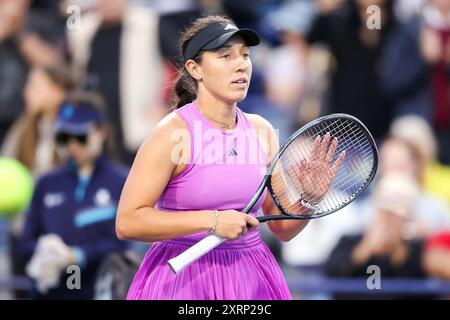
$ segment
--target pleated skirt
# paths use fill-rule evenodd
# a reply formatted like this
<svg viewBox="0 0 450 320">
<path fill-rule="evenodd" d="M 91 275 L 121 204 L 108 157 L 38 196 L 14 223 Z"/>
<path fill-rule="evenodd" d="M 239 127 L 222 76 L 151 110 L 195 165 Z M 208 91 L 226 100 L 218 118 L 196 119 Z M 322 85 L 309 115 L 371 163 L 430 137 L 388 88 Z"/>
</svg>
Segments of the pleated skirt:
<svg viewBox="0 0 450 320">
<path fill-rule="evenodd" d="M 127 294 L 127 300 L 287 300 L 292 298 L 283 275 L 278 264 L 267 246 L 263 241 L 247 246 L 236 246 L 223 244 L 208 253 L 195 262 L 175 275 L 167 265 L 167 261 L 186 250 L 193 243 L 186 243 L 170 240 L 155 243 L 147 253 L 137 272 Z"/>
</svg>

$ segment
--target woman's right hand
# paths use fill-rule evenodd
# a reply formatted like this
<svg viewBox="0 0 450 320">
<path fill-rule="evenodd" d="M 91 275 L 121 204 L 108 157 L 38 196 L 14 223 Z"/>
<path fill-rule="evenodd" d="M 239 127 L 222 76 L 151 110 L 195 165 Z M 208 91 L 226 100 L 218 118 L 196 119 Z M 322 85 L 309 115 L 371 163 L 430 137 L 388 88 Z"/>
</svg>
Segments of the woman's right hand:
<svg viewBox="0 0 450 320">
<path fill-rule="evenodd" d="M 214 234 L 220 237 L 224 238 L 228 240 L 235 240 L 244 235 L 247 234 L 248 230 L 253 230 L 259 226 L 259 221 L 255 218 L 247 214 L 234 210 L 226 210 L 222 211 L 218 211 L 218 215 L 217 224 Z"/>
</svg>

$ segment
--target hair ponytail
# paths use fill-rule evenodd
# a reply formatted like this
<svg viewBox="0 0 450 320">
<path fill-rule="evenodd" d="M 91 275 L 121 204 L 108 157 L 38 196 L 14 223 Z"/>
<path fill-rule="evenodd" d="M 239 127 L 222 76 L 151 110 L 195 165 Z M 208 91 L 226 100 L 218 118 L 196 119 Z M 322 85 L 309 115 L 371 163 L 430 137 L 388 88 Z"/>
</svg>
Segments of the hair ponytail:
<svg viewBox="0 0 450 320">
<path fill-rule="evenodd" d="M 184 67 L 179 73 L 178 77 L 175 83 L 172 96 L 170 105 L 171 109 L 177 109 L 195 100 L 197 96 L 197 84 L 196 80 L 191 77 Z"/>
</svg>

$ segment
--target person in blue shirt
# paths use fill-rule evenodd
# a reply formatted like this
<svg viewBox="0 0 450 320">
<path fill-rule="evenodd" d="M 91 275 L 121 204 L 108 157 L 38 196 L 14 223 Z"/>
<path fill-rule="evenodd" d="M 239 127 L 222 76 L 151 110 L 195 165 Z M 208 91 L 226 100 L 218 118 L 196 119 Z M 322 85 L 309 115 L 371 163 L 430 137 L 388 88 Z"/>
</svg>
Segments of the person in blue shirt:
<svg viewBox="0 0 450 320">
<path fill-rule="evenodd" d="M 97 269 L 103 259 L 111 252 L 121 252 L 127 249 L 128 244 L 117 239 L 115 232 L 115 218 L 118 201 L 129 170 L 113 162 L 106 153 L 107 121 L 99 103 L 89 94 L 78 93 L 61 106 L 54 125 L 54 130 L 58 153 L 66 160 L 65 164 L 41 177 L 37 182 L 31 203 L 28 210 L 20 244 L 20 252 L 27 265 L 26 272 L 34 281 L 35 286 L 32 297 L 38 299 L 92 299 L 94 295 L 94 286 Z"/>
</svg>

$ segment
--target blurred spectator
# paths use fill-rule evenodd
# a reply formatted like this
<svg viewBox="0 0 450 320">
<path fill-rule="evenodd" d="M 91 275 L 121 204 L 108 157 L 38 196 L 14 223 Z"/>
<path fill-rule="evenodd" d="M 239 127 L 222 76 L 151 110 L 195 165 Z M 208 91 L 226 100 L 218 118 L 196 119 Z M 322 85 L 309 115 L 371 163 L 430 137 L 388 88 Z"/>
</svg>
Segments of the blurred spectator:
<svg viewBox="0 0 450 320">
<path fill-rule="evenodd" d="M 339 112 L 348 113 L 358 118 L 365 123 L 376 139 L 382 137 L 387 131 L 391 116 L 391 107 L 384 97 L 380 87 L 382 64 L 382 52 L 392 32 L 396 27 L 395 17 L 393 13 L 393 0 L 317 0 L 318 14 L 314 21 L 307 40 L 312 43 L 323 43 L 327 45 L 333 56 L 331 71 L 332 75 L 329 91 L 329 100 L 327 104 L 326 113 L 334 113 Z M 365 21 L 370 17 L 367 11 L 368 5 L 377 5 L 380 9 L 380 29 L 369 29 Z"/>
<path fill-rule="evenodd" d="M 415 206 L 419 192 L 419 187 L 413 178 L 405 174 L 394 173 L 386 175 L 378 182 L 374 192 L 374 202 L 376 213 L 367 228 L 362 234 L 342 237 L 337 245 L 333 250 L 326 264 L 326 271 L 328 275 L 346 277 L 367 277 L 367 268 L 371 265 L 379 266 L 382 278 L 391 278 L 395 277 L 408 278 L 415 278 L 424 277 L 424 271 L 422 265 L 422 253 L 424 241 L 417 238 L 412 240 L 404 233 L 409 219 L 411 219 L 413 207 Z M 344 296 L 337 295 L 336 299 Z"/>
<path fill-rule="evenodd" d="M 450 207 L 450 167 L 442 164 L 436 159 L 438 147 L 432 129 L 427 121 L 422 117 L 415 115 L 408 115 L 397 118 L 391 125 L 390 132 L 391 136 L 402 139 L 409 142 L 418 151 L 420 171 L 420 181 L 423 186 L 425 192 L 447 203 L 447 207 Z"/>
<path fill-rule="evenodd" d="M 281 44 L 277 47 L 273 48 L 267 58 L 271 62 L 265 64 L 263 68 L 265 83 L 265 94 L 269 102 L 275 107 L 287 112 L 286 120 L 291 122 L 291 126 L 296 126 L 299 122 L 303 124 L 317 117 L 320 112 L 320 95 L 324 92 L 320 90 L 325 80 L 322 76 L 325 69 L 316 63 L 323 56 L 320 51 L 310 47 L 306 40 L 306 36 L 310 30 L 312 21 L 314 17 L 314 4 L 309 1 L 287 1 L 277 10 L 267 16 L 267 23 L 280 33 Z M 317 106 L 312 110 L 312 105 Z"/>
<path fill-rule="evenodd" d="M 402 23 L 407 22 L 415 16 L 419 14 L 424 4 L 427 0 L 396 0 L 395 3 L 395 12 L 397 17 Z"/>
<path fill-rule="evenodd" d="M 27 82 L 23 91 L 26 109 L 24 114 L 18 119 L 10 130 L 5 140 L 1 150 L 2 156 L 16 158 L 28 167 L 29 170 L 33 172 L 34 176 L 41 175 L 59 163 L 54 144 L 53 133 L 53 123 L 59 108 L 65 97 L 67 92 L 75 88 L 75 83 L 67 66 L 63 65 L 57 65 L 53 66 L 44 66 L 34 67 L 29 74 Z"/>
<path fill-rule="evenodd" d="M 286 2 L 286 0 L 255 0 L 251 1 L 231 0 L 219 0 L 222 2 L 223 8 L 226 14 L 230 16 L 238 25 L 245 27 L 254 27 L 260 20 L 264 14 L 278 8 Z"/>
<path fill-rule="evenodd" d="M 0 7 L 0 125 L 0 145 L 11 125 L 21 113 L 23 109 L 22 90 L 25 84 L 29 66 L 37 66 L 57 64 L 63 61 L 65 42 L 65 19 L 59 14 L 58 1 L 42 0 L 0 0 Z"/>
<path fill-rule="evenodd" d="M 402 26 L 392 35 L 392 39 L 385 51 L 382 86 L 385 93 L 394 105 L 396 115 L 401 115 L 415 113 L 427 119 L 433 127 L 438 141 L 438 159 L 445 164 L 450 164 L 450 152 L 448 146 L 450 142 L 450 101 L 449 97 L 450 75 L 450 21 L 448 17 L 450 13 L 450 2 L 445 0 L 428 0 L 421 14 Z"/>
<path fill-rule="evenodd" d="M 239 104 L 246 112 L 257 113 L 270 119 L 274 127 L 278 130 L 280 141 L 285 141 L 299 125 L 307 122 L 318 116 L 320 112 L 320 100 L 324 79 L 323 54 L 324 50 L 311 50 L 305 38 L 309 30 L 314 14 L 314 4 L 308 1 L 286 1 L 276 10 L 266 15 L 260 23 L 265 28 L 277 33 L 279 41 L 275 47 L 262 46 L 252 51 L 252 59 L 255 71 L 256 83 L 246 99 Z"/>
<path fill-rule="evenodd" d="M 439 233 L 433 236 L 428 239 L 426 244 L 424 256 L 424 266 L 426 271 L 429 276 L 437 278 L 444 280 L 450 280 L 450 231 L 444 231 L 446 232 Z"/>
<path fill-rule="evenodd" d="M 389 133 L 391 137 L 400 139 L 405 141 L 415 148 L 417 152 L 418 172 L 420 182 L 423 180 L 426 169 L 436 161 L 437 145 L 434 135 L 430 126 L 422 117 L 413 114 L 396 118 L 392 123 L 390 127 Z"/>
<path fill-rule="evenodd" d="M 400 173 L 410 175 L 418 183 L 420 190 L 416 204 L 412 210 L 410 228 L 411 237 L 418 236 L 425 237 L 450 227 L 450 217 L 447 208 L 444 203 L 424 192 L 422 185 L 422 180 L 424 167 L 420 152 L 414 145 L 405 140 L 397 138 L 388 138 L 383 143 L 380 149 L 380 154 L 378 176 L 381 178 L 392 173 Z M 369 221 L 374 214 L 373 210 L 374 206 L 370 198 L 361 203 L 360 217 L 364 217 L 367 226 L 369 225 Z"/>
<path fill-rule="evenodd" d="M 59 5 L 61 1 L 47 0 L 29 0 L 30 5 L 24 26 L 17 39 L 20 51 L 30 65 L 35 66 L 48 65 L 60 63 L 64 61 L 66 50 L 66 22 L 65 18 L 61 13 Z"/>
<path fill-rule="evenodd" d="M 66 96 L 66 92 L 73 89 L 75 85 L 67 66 L 63 65 L 37 66 L 30 71 L 23 93 L 26 108 L 24 113 L 17 119 L 7 134 L 0 152 L 2 156 L 15 158 L 22 162 L 36 177 L 43 174 L 59 165 L 60 161 L 55 148 L 53 130 L 53 123 L 59 108 Z M 24 215 L 19 214 L 9 221 L 12 265 L 15 274 L 23 274 L 24 265 L 17 257 L 17 243 L 19 236 L 22 231 Z M 26 293 L 16 292 L 17 297 L 21 297 Z"/>
<path fill-rule="evenodd" d="M 450 2 L 443 0 L 429 0 L 429 5 L 424 8 L 423 15 L 423 26 L 420 43 L 422 55 L 432 68 L 433 102 L 433 122 L 438 132 L 447 129 L 447 133 L 450 126 L 450 32 Z M 450 142 L 448 135 L 447 135 L 446 143 Z"/>
<path fill-rule="evenodd" d="M 222 1 L 208 0 L 205 1 L 189 0 L 161 1 L 155 0 L 146 1 L 150 8 L 159 16 L 158 23 L 159 46 L 162 55 L 175 65 L 182 62 L 179 56 L 179 50 L 176 39 L 178 39 L 181 31 L 185 29 L 189 23 L 201 15 L 202 11 L 201 4 L 200 2 L 204 2 L 207 5 L 216 7 L 216 10 L 220 12 L 222 9 L 220 5 Z"/>
<path fill-rule="evenodd" d="M 22 28 L 27 14 L 28 4 L 28 0 L 0 0 L 0 145 L 11 125 L 23 110 L 22 89 L 25 84 L 28 71 L 28 65 L 26 60 L 20 53 L 16 40 Z"/>
<path fill-rule="evenodd" d="M 164 76 L 162 98 L 162 102 L 164 106 L 169 105 L 172 91 L 172 87 L 175 82 L 178 75 L 178 67 L 183 61 L 179 54 L 180 52 L 177 41 L 182 31 L 185 30 L 189 23 L 193 21 L 202 14 L 203 11 L 210 13 L 222 13 L 222 0 L 177 0 L 171 1 L 145 0 L 145 2 L 158 17 L 158 45 L 163 61 L 163 72 Z"/>
<path fill-rule="evenodd" d="M 77 28 L 73 28 L 68 32 L 69 48 L 75 67 L 85 71 L 87 85 L 95 88 L 105 96 L 108 115 L 111 120 L 114 130 L 114 138 L 117 143 L 119 154 L 123 162 L 131 163 L 135 151 L 166 111 L 162 106 L 163 66 L 158 44 L 158 16 L 151 6 L 144 6 L 143 1 L 107 0 L 100 0 L 87 6 L 81 1 L 70 1 L 70 4 L 78 4 L 82 12 L 82 22 Z"/>
<path fill-rule="evenodd" d="M 35 280 L 37 291 L 33 293 L 33 298 L 44 299 L 92 299 L 96 272 L 101 261 L 108 253 L 125 250 L 127 244 L 118 240 L 115 234 L 115 217 L 117 204 L 127 175 L 127 170 L 112 163 L 106 151 L 106 144 L 108 139 L 106 119 L 99 102 L 99 98 L 92 94 L 76 93 L 71 96 L 68 103 L 62 106 L 55 122 L 55 137 L 61 158 L 66 160 L 65 165 L 41 177 L 37 183 L 31 204 L 28 211 L 20 246 L 23 258 L 28 262 L 27 274 Z M 66 282 L 70 275 L 65 272 L 68 265 L 78 265 L 81 269 L 81 289 L 69 289 Z"/>
</svg>

